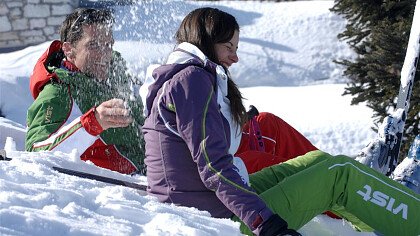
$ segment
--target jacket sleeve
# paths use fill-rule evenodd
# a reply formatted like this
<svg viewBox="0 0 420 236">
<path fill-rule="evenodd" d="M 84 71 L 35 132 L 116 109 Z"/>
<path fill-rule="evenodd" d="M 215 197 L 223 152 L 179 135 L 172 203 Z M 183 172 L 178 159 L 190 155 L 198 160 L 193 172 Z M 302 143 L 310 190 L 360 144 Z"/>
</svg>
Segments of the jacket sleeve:
<svg viewBox="0 0 420 236">
<path fill-rule="evenodd" d="M 25 143 L 25 149 L 28 151 L 52 150 L 57 151 L 70 152 L 76 148 L 81 155 L 97 139 L 97 135 L 103 131 L 94 116 L 93 110 L 88 111 L 86 114 L 82 115 L 79 109 L 73 102 L 68 87 L 62 84 L 55 84 L 51 83 L 46 85 L 32 105 L 29 108 L 27 114 L 27 124 L 28 128 Z"/>
<path fill-rule="evenodd" d="M 224 122 L 217 103 L 217 97 L 215 93 L 213 83 L 215 83 L 213 76 L 200 68 L 196 68 L 183 74 L 179 74 L 180 79 L 172 80 L 174 82 L 168 85 L 169 88 L 163 102 L 166 107 L 175 107 L 177 127 L 179 133 L 181 137 L 186 143 L 191 153 L 192 158 L 197 164 L 198 171 L 203 184 L 210 190 L 214 191 L 216 195 L 224 205 L 243 221 L 249 228 L 255 232 L 262 222 L 267 219 L 273 214 L 271 211 L 255 192 L 242 181 L 237 169 L 233 164 L 233 157 L 228 152 L 229 147 L 224 130 Z"/>
</svg>

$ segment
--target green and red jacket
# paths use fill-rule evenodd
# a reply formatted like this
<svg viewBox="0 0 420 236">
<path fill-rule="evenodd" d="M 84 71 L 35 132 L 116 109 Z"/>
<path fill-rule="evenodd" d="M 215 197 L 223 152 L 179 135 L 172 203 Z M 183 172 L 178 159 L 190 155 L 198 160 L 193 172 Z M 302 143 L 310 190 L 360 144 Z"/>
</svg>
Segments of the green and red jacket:
<svg viewBox="0 0 420 236">
<path fill-rule="evenodd" d="M 108 80 L 101 82 L 82 73 L 72 64 L 63 60 L 60 41 L 54 41 L 38 61 L 30 78 L 30 90 L 35 100 L 28 110 L 27 115 L 27 124 L 28 128 L 25 143 L 25 150 L 30 151 L 52 150 L 57 151 L 70 152 L 76 149 L 82 160 L 88 160 L 101 167 L 127 174 L 138 172 L 145 174 L 144 160 L 144 142 L 140 130 L 143 123 L 142 106 L 141 99 L 131 91 L 131 81 L 124 62 L 119 53 L 114 52 Z M 103 131 L 94 114 L 94 108 L 102 103 L 113 98 L 120 98 L 126 101 L 135 121 L 129 126 L 124 128 L 111 128 Z"/>
</svg>

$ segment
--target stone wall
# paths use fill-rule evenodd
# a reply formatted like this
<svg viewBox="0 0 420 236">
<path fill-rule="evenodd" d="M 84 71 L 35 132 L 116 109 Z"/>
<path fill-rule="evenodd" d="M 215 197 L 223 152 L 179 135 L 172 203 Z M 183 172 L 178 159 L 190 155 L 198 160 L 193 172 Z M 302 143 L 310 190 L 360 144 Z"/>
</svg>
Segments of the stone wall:
<svg viewBox="0 0 420 236">
<path fill-rule="evenodd" d="M 55 39 L 59 39 L 59 27 L 64 20 L 66 15 L 70 13 L 79 6 L 79 0 L 0 0 L 0 51 L 10 51 L 14 49 L 21 48 L 32 45 Z"/>
</svg>

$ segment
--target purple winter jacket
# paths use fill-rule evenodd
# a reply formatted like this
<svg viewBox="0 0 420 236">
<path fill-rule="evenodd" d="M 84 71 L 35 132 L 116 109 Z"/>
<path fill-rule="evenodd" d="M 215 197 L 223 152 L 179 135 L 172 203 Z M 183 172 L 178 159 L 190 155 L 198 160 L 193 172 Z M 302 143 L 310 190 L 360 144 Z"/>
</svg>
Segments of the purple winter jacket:
<svg viewBox="0 0 420 236">
<path fill-rule="evenodd" d="M 230 131 L 228 122 L 219 110 L 219 105 L 216 98 L 217 90 L 217 83 L 216 64 L 206 59 L 202 60 L 192 52 L 186 52 L 192 58 L 180 64 L 169 64 L 161 66 L 154 70 L 152 74 L 154 81 L 148 88 L 145 106 L 148 112 L 143 128 L 146 154 L 145 162 L 147 166 L 148 194 L 157 197 L 159 201 L 206 210 L 214 217 L 223 218 L 231 218 L 235 213 L 253 232 L 258 233 L 260 224 L 270 217 L 273 213 L 252 189 L 243 182 L 232 162 L 232 155 L 228 154 L 230 139 Z"/>
</svg>

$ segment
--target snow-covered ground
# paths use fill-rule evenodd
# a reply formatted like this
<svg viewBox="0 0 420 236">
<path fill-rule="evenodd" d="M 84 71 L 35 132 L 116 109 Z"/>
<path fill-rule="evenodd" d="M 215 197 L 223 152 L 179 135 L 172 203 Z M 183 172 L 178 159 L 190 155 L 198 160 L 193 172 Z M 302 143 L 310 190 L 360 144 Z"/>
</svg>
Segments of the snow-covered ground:
<svg viewBox="0 0 420 236">
<path fill-rule="evenodd" d="M 342 68 L 332 62 L 333 59 L 352 58 L 353 54 L 345 43 L 338 41 L 336 35 L 345 29 L 345 20 L 329 11 L 334 1 L 306 1 L 275 3 L 243 2 L 139 1 L 138 5 L 116 7 L 115 49 L 121 52 L 129 63 L 131 72 L 142 79 L 146 68 L 150 63 L 162 62 L 174 46 L 173 35 L 183 17 L 191 10 L 203 5 L 215 6 L 236 16 L 242 28 L 238 53 L 240 62 L 232 67 L 232 73 L 246 98 L 245 103 L 254 105 L 261 111 L 269 111 L 283 118 L 304 134 L 319 148 L 333 154 L 355 155 L 376 134 L 369 128 L 373 125 L 371 110 L 364 105 L 350 106 L 351 97 L 342 95 L 347 79 L 341 76 Z M 0 108 L 6 118 L 0 118 L 0 148 L 5 147 L 13 161 L 0 163 L 0 235 L 239 235 L 238 224 L 226 219 L 212 219 L 208 213 L 194 209 L 159 203 L 153 198 L 141 194 L 131 189 L 65 175 L 52 170 L 52 166 L 64 167 L 131 181 L 133 178 L 99 168 L 79 160 L 76 153 L 60 153 L 56 152 L 24 153 L 25 120 L 26 110 L 33 100 L 29 91 L 29 76 L 36 61 L 50 43 L 46 43 L 10 53 L 0 54 Z M 354 231 L 348 223 L 319 215 L 298 231 L 305 235 L 373 235 Z M 144 176 L 139 176 L 134 179 L 142 184 L 146 181 Z"/>
</svg>

